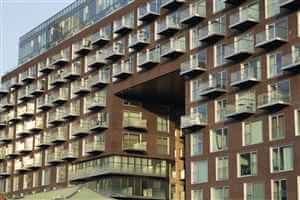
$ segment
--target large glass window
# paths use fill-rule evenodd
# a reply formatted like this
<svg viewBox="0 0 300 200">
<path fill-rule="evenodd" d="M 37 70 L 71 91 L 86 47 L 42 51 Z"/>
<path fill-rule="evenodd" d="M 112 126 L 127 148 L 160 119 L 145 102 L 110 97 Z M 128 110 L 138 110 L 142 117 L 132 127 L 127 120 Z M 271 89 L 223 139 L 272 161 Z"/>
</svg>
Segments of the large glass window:
<svg viewBox="0 0 300 200">
<path fill-rule="evenodd" d="M 244 186 L 245 200 L 265 200 L 265 194 L 264 183 L 245 183 Z"/>
<path fill-rule="evenodd" d="M 266 13 L 265 11 L 266 18 L 268 18 L 276 15 L 280 13 L 280 0 L 267 0 L 263 1 L 265 2 Z"/>
<path fill-rule="evenodd" d="M 220 11 L 224 9 L 225 9 L 225 4 L 224 0 L 214 0 L 213 3 L 213 12 L 215 13 Z"/>
<path fill-rule="evenodd" d="M 158 118 L 157 116 L 157 131 L 162 132 L 169 132 L 169 118 L 167 117 L 163 117 L 159 116 Z"/>
<path fill-rule="evenodd" d="M 215 121 L 217 122 L 224 121 L 225 119 L 225 112 L 227 104 L 227 99 L 220 99 L 222 100 L 217 100 L 215 103 Z"/>
<path fill-rule="evenodd" d="M 190 135 L 191 141 L 191 156 L 201 155 L 203 152 L 203 132 L 199 132 L 201 131 L 193 133 Z"/>
<path fill-rule="evenodd" d="M 168 156 L 169 152 L 169 137 L 159 136 L 157 136 L 157 153 L 160 154 L 167 154 Z"/>
<path fill-rule="evenodd" d="M 192 161 L 191 164 L 191 182 L 192 184 L 196 184 L 203 183 L 208 181 L 208 161 L 206 160 L 201 160 L 197 161 Z"/>
<path fill-rule="evenodd" d="M 191 199 L 194 200 L 203 200 L 203 190 L 202 189 L 198 189 L 196 190 L 192 190 L 191 195 Z"/>
<path fill-rule="evenodd" d="M 239 168 L 239 175 L 240 177 L 247 176 L 253 176 L 257 175 L 257 156 L 256 152 L 250 152 L 252 153 L 247 153 L 239 154 L 238 158 Z"/>
<path fill-rule="evenodd" d="M 225 44 L 221 43 L 220 43 L 216 45 L 215 46 L 215 67 L 219 66 L 220 65 L 226 64 L 227 62 L 227 60 L 225 58 Z"/>
<path fill-rule="evenodd" d="M 263 142 L 263 123 L 260 119 L 260 121 L 248 122 L 244 123 L 244 132 L 243 130 L 244 135 L 243 139 L 244 143 L 244 145 L 251 145 L 261 143 Z"/>
<path fill-rule="evenodd" d="M 221 187 L 211 188 L 211 200 L 229 200 L 229 187 L 225 186 L 223 187 Z"/>
<path fill-rule="evenodd" d="M 293 152 L 293 147 L 291 146 L 283 146 L 279 147 L 275 147 L 271 148 L 271 163 L 272 168 L 271 171 L 274 172 L 279 172 L 284 171 L 293 170 L 294 161 L 292 160 L 294 159 Z"/>
<path fill-rule="evenodd" d="M 219 129 L 215 129 L 211 130 L 210 139 L 211 146 L 211 150 L 212 152 L 223 151 L 228 149 L 228 128 L 217 128 Z"/>
<path fill-rule="evenodd" d="M 216 180 L 224 180 L 228 179 L 229 167 L 228 169 L 229 165 L 228 160 L 228 156 L 223 156 L 221 157 L 217 157 L 216 160 Z"/>
<path fill-rule="evenodd" d="M 275 52 L 277 53 L 273 53 L 267 56 L 268 66 L 268 78 L 271 78 L 279 75 L 282 74 L 282 69 L 281 71 L 282 63 L 282 59 L 281 52 Z"/>
<path fill-rule="evenodd" d="M 272 193 L 273 191 L 272 198 L 273 196 L 272 200 L 288 200 L 287 191 L 287 180 L 283 179 L 279 180 L 272 180 Z"/>
<path fill-rule="evenodd" d="M 283 139 L 285 136 L 285 116 L 282 114 L 278 114 L 270 117 L 271 123 L 271 140 Z"/>
</svg>

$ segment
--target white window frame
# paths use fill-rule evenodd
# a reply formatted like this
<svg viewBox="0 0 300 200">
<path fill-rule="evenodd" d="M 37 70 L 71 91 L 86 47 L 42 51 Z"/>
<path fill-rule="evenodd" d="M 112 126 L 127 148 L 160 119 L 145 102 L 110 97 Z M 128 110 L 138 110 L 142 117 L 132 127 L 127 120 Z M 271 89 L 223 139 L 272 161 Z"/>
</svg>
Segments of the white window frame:
<svg viewBox="0 0 300 200">
<path fill-rule="evenodd" d="M 238 153 L 237 156 L 237 167 L 238 173 L 237 171 L 238 177 L 239 178 L 250 177 L 257 176 L 258 174 L 258 158 L 257 151 L 250 151 L 248 152 Z M 250 159 L 251 157 L 251 155 L 254 154 L 255 152 L 256 158 L 256 167 L 255 165 L 256 170 L 256 174 L 252 174 L 253 172 L 250 174 L 252 175 L 241 175 L 240 159 L 240 156 L 244 154 L 250 154 Z M 251 164 L 251 161 L 250 162 Z"/>
<path fill-rule="evenodd" d="M 295 167 L 295 163 L 294 159 L 295 157 L 295 153 L 294 146 L 290 144 L 288 144 L 286 145 L 276 146 L 270 147 L 270 172 L 274 174 L 283 172 L 292 171 L 293 171 Z M 282 148 L 288 148 L 286 147 L 292 148 L 292 154 L 293 152 L 291 160 L 293 161 L 292 163 L 292 167 L 291 169 L 287 169 L 274 171 L 273 166 L 273 149 L 277 149 L 280 150 Z"/>
</svg>

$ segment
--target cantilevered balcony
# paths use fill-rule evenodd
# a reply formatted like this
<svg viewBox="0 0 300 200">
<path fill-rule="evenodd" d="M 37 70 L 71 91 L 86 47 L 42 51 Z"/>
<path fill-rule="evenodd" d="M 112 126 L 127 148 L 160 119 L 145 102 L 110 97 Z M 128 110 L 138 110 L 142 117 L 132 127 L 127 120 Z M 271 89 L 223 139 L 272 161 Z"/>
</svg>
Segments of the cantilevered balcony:
<svg viewBox="0 0 300 200">
<path fill-rule="evenodd" d="M 295 71 L 300 70 L 300 51 L 298 50 L 293 50 L 291 53 L 285 54 L 281 56 L 281 70 L 286 71 Z"/>
<path fill-rule="evenodd" d="M 6 159 L 6 149 L 5 148 L 1 148 L 0 153 L 0 161 L 2 161 Z"/>
<path fill-rule="evenodd" d="M 33 119 L 31 123 L 33 123 L 28 127 L 30 131 L 34 133 L 37 132 L 41 131 L 44 127 L 44 121 L 42 117 L 38 117 L 38 115 L 34 121 Z"/>
<path fill-rule="evenodd" d="M 138 153 L 146 153 L 147 151 L 147 142 L 129 141 L 123 140 L 123 151 Z"/>
<path fill-rule="evenodd" d="M 89 121 L 84 119 L 80 120 L 77 121 L 73 122 L 72 121 L 71 128 L 71 133 L 73 137 L 82 137 L 90 134 L 89 129 Z"/>
<path fill-rule="evenodd" d="M 14 138 L 14 133 L 12 131 L 8 132 L 10 131 L 6 131 L 5 134 L 1 135 L 0 136 L 0 142 L 4 143 L 8 143 L 12 141 Z"/>
<path fill-rule="evenodd" d="M 19 80 L 17 80 L 17 77 L 15 77 L 11 79 L 10 87 L 14 89 L 17 89 L 23 86 L 23 83 Z"/>
<path fill-rule="evenodd" d="M 180 73 L 181 76 L 193 77 L 200 74 L 201 73 L 206 71 L 207 69 L 207 65 L 205 60 L 201 60 L 199 56 L 197 55 L 191 55 L 190 57 L 181 64 Z"/>
<path fill-rule="evenodd" d="M 21 73 L 21 77 L 20 78 L 23 83 L 27 83 L 31 82 L 36 79 L 36 73 L 35 68 L 30 68 L 25 71 Z"/>
<path fill-rule="evenodd" d="M 246 0 L 224 0 L 224 3 L 228 4 L 237 5 L 238 5 L 245 1 Z"/>
<path fill-rule="evenodd" d="M 283 25 L 279 26 L 280 25 L 275 25 L 271 27 L 270 27 L 264 31 L 256 33 L 256 43 L 255 47 L 260 48 L 268 49 L 272 49 L 281 45 L 288 42 L 288 29 L 287 27 L 283 27 Z"/>
<path fill-rule="evenodd" d="M 202 128 L 206 126 L 207 126 L 208 121 L 208 117 L 206 113 L 191 113 L 187 115 L 181 117 L 181 129 L 193 129 Z"/>
<path fill-rule="evenodd" d="M 162 0 L 161 3 L 160 8 L 168 9 L 171 10 L 175 9 L 181 5 L 186 1 L 184 0 Z"/>
<path fill-rule="evenodd" d="M 40 72 L 44 74 L 48 74 L 54 70 L 54 66 L 46 63 L 45 61 L 45 63 L 41 63 L 39 66 L 39 72 Z"/>
<path fill-rule="evenodd" d="M 119 63 L 113 64 L 112 75 L 115 78 L 121 79 L 125 79 L 132 75 L 134 73 L 133 64 L 130 60 L 126 61 L 121 61 L 121 63 Z"/>
<path fill-rule="evenodd" d="M 87 40 L 84 39 L 84 40 L 73 45 L 75 46 L 73 46 L 75 54 L 82 56 L 83 56 L 89 53 L 92 49 L 92 45 L 91 41 Z"/>
<path fill-rule="evenodd" d="M 284 9 L 295 10 L 299 8 L 300 4 L 299 0 L 281 0 L 279 1 L 281 10 L 282 8 Z"/>
<path fill-rule="evenodd" d="M 121 42 L 116 42 L 111 46 L 106 49 L 105 50 L 105 59 L 113 61 L 115 61 L 123 57 L 125 53 L 124 44 Z"/>
<path fill-rule="evenodd" d="M 138 20 L 145 22 L 150 22 L 156 18 L 160 15 L 160 9 L 158 5 L 156 0 L 152 0 L 152 1 L 146 3 L 142 5 L 138 8 Z"/>
<path fill-rule="evenodd" d="M 21 117 L 17 116 L 15 111 L 11 110 L 8 115 L 8 122 L 12 123 L 16 123 L 20 121 L 21 121 Z"/>
<path fill-rule="evenodd" d="M 21 146 L 15 148 L 17 148 L 17 153 L 20 154 L 27 154 L 33 151 L 33 147 L 32 144 L 25 142 L 26 143 L 21 143 Z"/>
<path fill-rule="evenodd" d="M 49 79 L 50 85 L 54 87 L 62 85 L 62 84 L 66 83 L 66 81 L 63 76 L 63 72 L 62 71 L 58 71 L 56 72 L 55 72 L 49 75 Z"/>
<path fill-rule="evenodd" d="M 230 82 L 231 87 L 237 87 L 239 88 L 248 87 L 256 83 L 260 82 L 260 69 L 259 69 L 256 67 L 246 67 L 248 68 L 244 68 L 239 71 L 238 71 L 231 73 L 231 84 Z"/>
<path fill-rule="evenodd" d="M 289 95 L 279 91 L 272 91 L 274 92 L 270 92 L 258 95 L 258 103 L 257 108 L 259 109 L 270 110 L 274 110 L 279 109 L 286 106 L 290 105 L 290 99 L 291 97 Z"/>
<path fill-rule="evenodd" d="M 45 95 L 40 97 L 37 100 L 37 109 L 40 110 L 45 111 L 53 107 L 54 105 L 53 106 L 51 99 L 52 101 L 52 97 L 50 96 Z"/>
<path fill-rule="evenodd" d="M 80 62 L 76 62 L 74 63 L 70 66 L 64 68 L 63 74 L 63 78 L 67 80 L 72 80 L 77 78 L 80 77 L 81 73 L 81 64 Z"/>
<path fill-rule="evenodd" d="M 50 129 L 49 136 L 47 136 L 49 141 L 49 143 L 58 144 L 62 143 L 67 141 L 68 137 L 67 139 L 68 131 L 68 126 L 64 125 L 66 126 L 56 127 L 52 129 Z"/>
<path fill-rule="evenodd" d="M 64 53 L 60 53 L 52 57 L 50 63 L 52 66 L 56 66 L 61 67 L 66 65 L 70 62 L 69 57 L 70 56 Z"/>
<path fill-rule="evenodd" d="M 101 131 L 107 129 L 108 129 L 109 125 L 109 120 L 108 113 L 104 112 L 102 113 L 97 113 L 97 114 L 90 117 L 89 118 L 90 126 L 89 124 L 90 130 L 90 131 L 95 132 Z"/>
<path fill-rule="evenodd" d="M 160 35 L 167 36 L 171 36 L 178 32 L 181 28 L 181 25 L 179 21 L 179 17 L 177 15 L 173 14 L 172 15 L 168 15 L 163 19 L 160 20 L 158 27 L 158 34 Z"/>
<path fill-rule="evenodd" d="M 244 31 L 255 25 L 259 23 L 259 8 L 258 4 L 256 4 L 249 7 L 248 6 L 244 8 L 238 9 L 233 13 L 230 16 L 229 28 L 241 31 Z"/>
<path fill-rule="evenodd" d="M 0 104 L 2 108 L 3 109 L 7 110 L 13 108 L 14 106 L 14 102 L 6 97 L 5 97 L 1 99 L 0 100 Z"/>
<path fill-rule="evenodd" d="M 225 46 L 225 59 L 232 60 L 241 60 L 250 56 L 254 53 L 254 40 L 249 38 L 246 39 L 241 39 Z"/>
<path fill-rule="evenodd" d="M 0 177 L 3 178 L 9 177 L 11 174 L 10 170 L 9 170 L 5 168 L 0 168 Z"/>
<path fill-rule="evenodd" d="M 46 135 L 43 135 L 40 139 L 40 141 L 36 142 L 36 147 L 41 148 L 46 148 L 50 146 L 51 146 L 50 137 Z"/>
<path fill-rule="evenodd" d="M 140 118 L 129 117 L 125 117 L 123 120 L 123 128 L 131 130 L 145 130 L 143 131 L 147 130 L 147 120 Z"/>
<path fill-rule="evenodd" d="M 79 96 L 87 94 L 90 92 L 90 88 L 88 87 L 88 83 L 87 81 L 89 80 L 85 79 L 79 79 L 75 81 L 74 80 L 72 87 L 73 85 L 73 94 Z"/>
<path fill-rule="evenodd" d="M 85 145 L 85 152 L 88 154 L 92 155 L 99 154 L 105 151 L 105 144 L 104 142 L 96 141 L 92 141 L 94 142 L 90 142 Z"/>
<path fill-rule="evenodd" d="M 21 101 L 27 101 L 33 98 L 34 97 L 30 94 L 29 89 L 27 86 L 25 87 L 24 87 L 20 89 L 19 88 L 19 92 L 18 96 L 19 94 L 18 98 L 19 96 L 18 100 Z"/>
<path fill-rule="evenodd" d="M 4 128 L 8 126 L 8 118 L 7 114 L 0 114 L 0 129 Z"/>
<path fill-rule="evenodd" d="M 184 54 L 186 52 L 185 39 L 183 38 L 179 38 L 181 39 L 170 39 L 168 42 L 161 45 L 161 57 L 164 58 L 173 59 Z"/>
<path fill-rule="evenodd" d="M 156 49 L 150 49 L 152 50 L 147 49 L 147 50 L 143 52 L 139 52 L 137 58 L 137 66 L 142 69 L 147 69 L 151 68 L 160 63 L 160 53 L 158 48 L 154 48 Z"/>
<path fill-rule="evenodd" d="M 100 31 L 92 35 L 91 40 L 92 45 L 100 47 L 102 47 L 108 43 L 109 43 L 111 39 L 111 35 L 112 33 L 101 29 Z"/>
<path fill-rule="evenodd" d="M 209 21 L 208 24 L 200 29 L 199 30 L 199 40 L 202 42 L 210 43 L 212 42 L 216 42 L 216 41 L 225 37 L 225 33 L 226 27 L 225 29 L 225 24 L 221 23 L 217 21 Z"/>
<path fill-rule="evenodd" d="M 19 162 L 15 162 L 14 170 L 14 174 L 16 175 L 20 175 L 30 171 L 29 169 L 25 168 L 24 161 L 23 162 L 17 161 Z"/>
<path fill-rule="evenodd" d="M 64 107 L 63 111 L 64 115 L 63 113 L 63 119 L 68 120 L 74 119 L 75 118 L 79 116 L 80 114 L 80 107 L 72 104 L 69 105 Z"/>
<path fill-rule="evenodd" d="M 115 21 L 114 22 L 114 33 L 123 35 L 124 34 L 125 34 L 134 29 L 134 17 L 133 13 L 130 13 L 126 15 L 121 17 L 121 18 Z"/>
<path fill-rule="evenodd" d="M 217 96 L 219 95 L 227 92 L 226 85 L 226 80 L 224 79 L 215 78 L 211 78 L 211 79 L 207 81 L 203 81 L 200 85 L 198 89 L 197 94 L 201 96 L 205 96 L 209 97 L 213 96 Z"/>
<path fill-rule="evenodd" d="M 93 111 L 97 111 L 102 109 L 106 107 L 106 95 L 94 94 L 93 95 L 87 96 L 86 102 L 87 108 L 88 110 Z"/>
<path fill-rule="evenodd" d="M 64 122 L 64 117 L 63 119 L 64 113 L 62 110 L 51 110 L 48 114 L 48 123 L 51 125 L 56 125 Z"/>
<path fill-rule="evenodd" d="M 42 167 L 42 157 L 35 157 L 31 160 L 32 161 L 25 164 L 25 168 L 31 170 L 36 170 Z"/>
<path fill-rule="evenodd" d="M 65 152 L 55 152 L 47 154 L 46 158 L 47 157 L 46 161 L 47 159 L 47 164 L 50 165 L 56 165 L 61 163 L 65 161 L 63 159 L 64 153 Z"/>
<path fill-rule="evenodd" d="M 71 149 L 67 149 L 63 151 L 62 160 L 67 161 L 72 161 L 76 160 L 79 156 L 78 154 L 78 150 Z"/>
<path fill-rule="evenodd" d="M 256 100 L 255 96 L 253 97 L 249 97 L 247 98 L 243 97 L 237 100 L 236 104 L 230 105 L 226 105 L 226 111 L 225 117 L 228 118 L 238 119 L 250 116 L 256 112 Z"/>
<path fill-rule="evenodd" d="M 183 24 L 192 25 L 196 24 L 200 22 L 205 18 L 206 18 L 206 2 L 204 1 L 197 1 L 192 3 L 181 12 L 180 21 Z"/>
<path fill-rule="evenodd" d="M 30 95 L 34 96 L 38 96 L 44 93 L 44 92 L 46 88 L 46 81 L 42 80 L 41 81 L 37 81 L 30 85 L 29 84 L 29 88 L 28 90 L 30 91 L 28 91 Z"/>
<path fill-rule="evenodd" d="M 48 94 L 48 103 L 60 105 L 68 101 L 69 89 L 66 87 L 62 87 L 64 88 L 60 88 L 51 93 Z"/>
<path fill-rule="evenodd" d="M 20 122 L 22 123 L 16 125 L 16 137 L 18 138 L 25 137 L 31 135 L 31 133 L 29 129 L 24 122 Z"/>
<path fill-rule="evenodd" d="M 34 110 L 35 108 L 35 104 L 32 102 L 30 102 L 26 104 L 18 107 L 18 115 L 23 118 L 27 118 L 31 117 L 35 114 Z"/>
<path fill-rule="evenodd" d="M 4 85 L 0 85 L 0 96 L 4 96 L 8 94 L 9 93 L 9 89 L 8 86 Z"/>
<path fill-rule="evenodd" d="M 100 51 L 97 51 L 93 54 L 87 56 L 87 66 L 91 69 L 97 69 L 107 64 L 107 61 L 105 60 L 105 56 L 102 50 L 98 50 Z"/>
<path fill-rule="evenodd" d="M 139 30 L 135 33 L 131 34 L 129 38 L 129 42 L 128 46 L 129 48 L 138 50 L 141 49 L 149 44 L 150 44 L 150 32 L 147 31 L 143 29 L 141 30 Z"/>
<path fill-rule="evenodd" d="M 88 86 L 91 88 L 95 88 L 95 87 L 99 88 L 103 88 L 104 87 L 110 83 L 110 70 L 102 69 L 95 73 L 91 74 L 88 80 Z"/>
</svg>

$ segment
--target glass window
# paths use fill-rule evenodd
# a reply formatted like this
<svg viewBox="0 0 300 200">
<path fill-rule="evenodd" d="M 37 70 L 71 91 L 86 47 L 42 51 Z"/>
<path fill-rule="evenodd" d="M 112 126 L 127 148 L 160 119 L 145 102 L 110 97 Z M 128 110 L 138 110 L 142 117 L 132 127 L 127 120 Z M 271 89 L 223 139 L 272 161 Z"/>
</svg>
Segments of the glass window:
<svg viewBox="0 0 300 200">
<path fill-rule="evenodd" d="M 14 192 L 19 190 L 19 177 L 17 176 L 16 175 L 13 179 L 13 190 Z"/>
<path fill-rule="evenodd" d="M 271 140 L 283 139 L 285 136 L 285 116 L 282 114 L 277 114 L 279 115 L 275 115 L 271 116 Z"/>
<path fill-rule="evenodd" d="M 228 166 L 229 168 L 228 157 L 229 156 L 224 156 L 220 157 L 217 157 L 216 160 L 216 180 L 224 180 L 228 179 L 228 175 L 229 171 Z"/>
<path fill-rule="evenodd" d="M 272 197 L 273 195 L 273 200 L 286 200 L 288 199 L 287 192 L 287 181 L 283 179 L 281 180 L 272 180 L 272 193 L 273 191 Z"/>
<path fill-rule="evenodd" d="M 225 113 L 227 112 L 225 112 L 227 104 L 227 99 L 220 99 L 222 100 L 217 100 L 215 103 L 215 121 L 217 122 L 224 121 L 225 119 Z"/>
<path fill-rule="evenodd" d="M 295 135 L 298 136 L 300 135 L 300 109 L 296 109 L 298 110 L 295 110 Z"/>
<path fill-rule="evenodd" d="M 263 142 L 263 122 L 260 120 L 261 121 L 249 122 L 244 123 L 244 145 L 251 145 L 261 143 Z"/>
<path fill-rule="evenodd" d="M 222 65 L 227 63 L 227 60 L 225 58 L 225 44 L 221 43 L 220 43 L 216 45 L 215 46 L 215 67 Z"/>
<path fill-rule="evenodd" d="M 281 65 L 282 67 L 282 59 L 281 52 L 275 52 L 277 53 L 273 53 L 267 56 L 268 62 L 268 78 L 271 78 L 282 74 Z"/>
<path fill-rule="evenodd" d="M 229 187 L 225 186 L 225 187 L 212 188 L 211 191 L 211 199 L 214 200 L 229 200 Z"/>
<path fill-rule="evenodd" d="M 157 117 L 157 131 L 162 132 L 169 132 L 169 118 L 167 117 Z"/>
<path fill-rule="evenodd" d="M 257 157 L 256 152 L 250 152 L 252 153 L 247 153 L 239 154 L 239 161 L 238 159 L 239 167 L 239 175 L 240 177 L 247 176 L 253 176 L 257 175 Z"/>
<path fill-rule="evenodd" d="M 265 1 L 266 13 L 266 18 L 268 18 L 276 15 L 280 13 L 280 0 L 267 0 Z"/>
<path fill-rule="evenodd" d="M 283 146 L 279 147 L 275 147 L 271 148 L 271 152 L 272 172 L 277 172 L 284 171 L 293 170 L 294 161 L 293 160 L 294 156 L 293 155 L 293 147 L 291 146 Z"/>
<path fill-rule="evenodd" d="M 265 194 L 264 187 L 264 183 L 245 183 L 244 186 L 245 200 L 265 200 Z"/>
<path fill-rule="evenodd" d="M 225 9 L 225 4 L 224 0 L 214 0 L 213 3 L 213 7 L 214 5 L 213 9 L 214 7 L 213 12 L 215 13 L 220 11 L 224 9 Z"/>
<path fill-rule="evenodd" d="M 199 189 L 195 190 L 192 190 L 191 195 L 192 200 L 203 200 L 203 190 Z"/>
<path fill-rule="evenodd" d="M 201 160 L 197 161 L 192 161 L 191 164 L 191 182 L 192 184 L 196 184 L 203 183 L 208 181 L 208 161 L 206 160 Z"/>
<path fill-rule="evenodd" d="M 211 135 L 210 139 L 211 143 L 211 150 L 212 152 L 223 151 L 228 149 L 228 128 L 218 128 L 220 129 L 215 129 L 211 131 Z"/>
<path fill-rule="evenodd" d="M 203 133 L 201 132 L 195 132 L 190 135 L 191 141 L 191 156 L 201 155 L 203 152 Z"/>
</svg>

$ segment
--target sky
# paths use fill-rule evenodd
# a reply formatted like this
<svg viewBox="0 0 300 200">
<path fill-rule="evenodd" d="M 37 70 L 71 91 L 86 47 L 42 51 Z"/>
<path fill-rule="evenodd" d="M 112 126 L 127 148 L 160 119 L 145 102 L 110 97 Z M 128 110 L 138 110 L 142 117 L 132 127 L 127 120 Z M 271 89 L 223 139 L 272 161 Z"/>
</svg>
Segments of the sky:
<svg viewBox="0 0 300 200">
<path fill-rule="evenodd" d="M 18 42 L 20 37 L 52 16 L 73 2 L 75 0 L 0 0 L 0 76 L 8 70 L 17 66 L 18 58 Z"/>
</svg>

